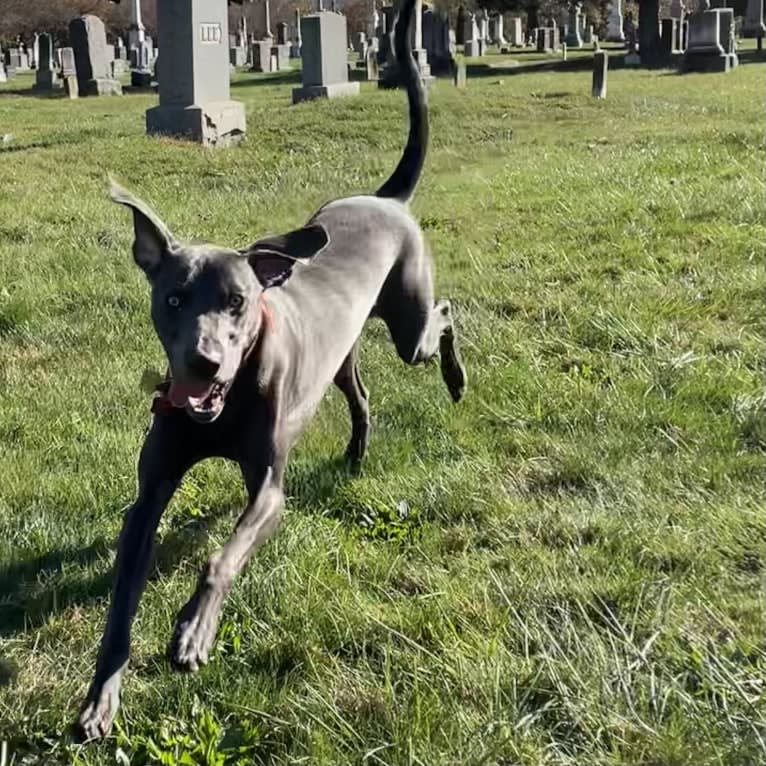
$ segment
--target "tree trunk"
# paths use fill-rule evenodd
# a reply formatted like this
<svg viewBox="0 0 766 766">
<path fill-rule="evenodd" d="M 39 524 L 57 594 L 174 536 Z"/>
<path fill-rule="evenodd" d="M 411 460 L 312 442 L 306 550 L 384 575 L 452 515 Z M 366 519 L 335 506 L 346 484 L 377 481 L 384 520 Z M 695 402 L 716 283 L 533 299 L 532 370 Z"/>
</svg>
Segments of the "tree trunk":
<svg viewBox="0 0 766 766">
<path fill-rule="evenodd" d="M 659 26 L 659 0 L 639 0 L 639 53 L 642 66 L 647 67 L 656 67 L 662 65 L 661 56 Z"/>
<path fill-rule="evenodd" d="M 539 26 L 538 15 L 538 3 L 534 2 L 529 4 L 526 9 L 527 11 L 527 29 L 530 31 L 538 27 Z"/>
</svg>

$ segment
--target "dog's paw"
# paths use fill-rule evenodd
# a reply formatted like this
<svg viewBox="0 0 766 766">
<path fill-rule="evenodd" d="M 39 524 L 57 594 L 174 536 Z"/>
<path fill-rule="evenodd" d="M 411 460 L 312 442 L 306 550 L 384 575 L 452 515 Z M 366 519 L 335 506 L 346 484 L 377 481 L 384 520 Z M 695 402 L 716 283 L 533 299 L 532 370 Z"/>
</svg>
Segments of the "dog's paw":
<svg viewBox="0 0 766 766">
<path fill-rule="evenodd" d="M 217 629 L 217 619 L 207 617 L 203 614 L 197 613 L 188 619 L 181 621 L 177 624 L 171 644 L 170 651 L 171 660 L 176 670 L 187 672 L 197 672 L 201 666 L 207 664 L 214 641 Z"/>
<path fill-rule="evenodd" d="M 442 334 L 440 341 L 440 355 L 441 373 L 452 399 L 456 403 L 462 399 L 467 385 L 467 373 L 458 353 L 453 331 L 451 329 Z"/>
<path fill-rule="evenodd" d="M 78 720 L 74 725 L 75 735 L 78 740 L 84 742 L 103 738 L 109 734 L 119 706 L 120 678 L 114 676 L 108 681 L 99 687 L 91 688 L 84 704 Z"/>
<path fill-rule="evenodd" d="M 359 437 L 353 436 L 348 445 L 345 452 L 345 460 L 348 467 L 352 472 L 359 472 L 361 468 L 367 448 L 367 437 L 365 433 L 364 435 Z"/>
</svg>

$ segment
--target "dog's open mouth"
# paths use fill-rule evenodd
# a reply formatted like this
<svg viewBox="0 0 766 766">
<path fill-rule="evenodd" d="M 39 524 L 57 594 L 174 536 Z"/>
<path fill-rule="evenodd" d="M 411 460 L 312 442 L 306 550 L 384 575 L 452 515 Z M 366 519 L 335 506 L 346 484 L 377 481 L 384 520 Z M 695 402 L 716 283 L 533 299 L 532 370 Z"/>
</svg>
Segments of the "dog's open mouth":
<svg viewBox="0 0 766 766">
<path fill-rule="evenodd" d="M 189 415 L 197 420 L 208 422 L 213 420 L 219 415 L 223 408 L 228 387 L 227 383 L 216 381 L 205 383 L 184 384 L 172 381 L 168 395 L 174 407 L 184 407 Z"/>
</svg>

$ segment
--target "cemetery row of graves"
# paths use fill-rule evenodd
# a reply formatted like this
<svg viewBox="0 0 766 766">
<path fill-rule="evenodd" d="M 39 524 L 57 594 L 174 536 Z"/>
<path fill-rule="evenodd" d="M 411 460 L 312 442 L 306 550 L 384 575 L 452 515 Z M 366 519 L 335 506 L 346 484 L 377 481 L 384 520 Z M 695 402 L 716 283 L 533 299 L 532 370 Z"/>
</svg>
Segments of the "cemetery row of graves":
<svg viewBox="0 0 766 766">
<path fill-rule="evenodd" d="M 0 81 L 6 81 L 20 71 L 36 69 L 35 88 L 41 93 L 65 92 L 69 97 L 120 95 L 129 73 L 131 88 L 158 88 L 160 104 L 146 112 L 147 132 L 180 136 L 211 145 L 226 145 L 239 139 L 247 132 L 243 105 L 230 98 L 230 71 L 279 72 L 301 66 L 301 85 L 293 90 L 293 102 L 359 94 L 359 79 L 377 82 L 380 87 L 397 87 L 399 80 L 391 43 L 396 6 L 371 7 L 367 30 L 349 39 L 346 17 L 334 8 L 301 16 L 296 9 L 294 24 L 277 23 L 273 35 L 269 0 L 263 0 L 264 34 L 258 39 L 248 31 L 244 15 L 234 32 L 229 31 L 226 1 L 178 0 L 158 4 L 158 44 L 147 34 L 141 18 L 140 0 L 131 0 L 131 21 L 127 39 L 108 40 L 103 20 L 92 14 L 76 18 L 69 25 L 69 45 L 59 47 L 50 33 L 38 32 L 32 41 L 8 46 L 0 58 Z M 594 50 L 594 95 L 604 97 L 607 59 L 600 40 L 578 2 L 566 9 L 558 19 L 550 18 L 544 26 L 524 28 L 521 17 L 490 14 L 484 9 L 472 14 L 460 6 L 453 29 L 447 14 L 426 7 L 421 1 L 417 4 L 413 34 L 413 55 L 426 86 L 439 76 L 450 76 L 460 88 L 466 85 L 466 61 L 482 61 L 490 51 L 508 54 L 529 50 L 565 59 L 569 51 Z M 691 14 L 681 0 L 672 0 L 670 15 L 640 29 L 630 14 L 623 15 L 620 0 L 611 2 L 603 42 L 608 43 L 615 65 L 630 67 L 648 63 L 675 68 L 683 72 L 727 72 L 738 65 L 737 37 L 757 38 L 759 50 L 764 32 L 764 0 L 748 0 L 746 16 L 737 20 L 731 7 L 714 7 L 706 0 Z M 178 22 L 191 17 L 192 25 Z"/>
</svg>

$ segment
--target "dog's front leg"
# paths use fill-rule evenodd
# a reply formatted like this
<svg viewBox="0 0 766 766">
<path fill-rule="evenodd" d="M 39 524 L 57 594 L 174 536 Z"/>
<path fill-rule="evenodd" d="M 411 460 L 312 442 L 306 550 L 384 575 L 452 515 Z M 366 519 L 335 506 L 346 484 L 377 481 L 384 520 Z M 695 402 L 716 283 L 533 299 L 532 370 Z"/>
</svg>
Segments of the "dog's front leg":
<svg viewBox="0 0 766 766">
<path fill-rule="evenodd" d="M 191 461 L 173 435 L 164 418 L 156 418 L 143 446 L 139 463 L 139 487 L 138 498 L 128 510 L 120 537 L 115 568 L 115 579 L 109 614 L 98 657 L 95 674 L 86 697 L 76 728 L 81 739 L 92 739 L 105 736 L 110 730 L 119 705 L 121 679 L 128 661 L 131 624 L 147 580 L 156 529 L 162 514 Z"/>
<path fill-rule="evenodd" d="M 282 486 L 283 460 L 279 457 L 272 465 L 264 467 L 243 465 L 249 496 L 248 504 L 237 522 L 234 532 L 221 549 L 210 558 L 200 577 L 196 591 L 190 600 L 179 613 L 171 645 L 172 660 L 178 669 L 193 672 L 207 662 L 215 637 L 222 605 L 236 577 L 241 571 L 255 550 L 268 540 L 279 526 L 284 505 L 284 497 Z"/>
</svg>

